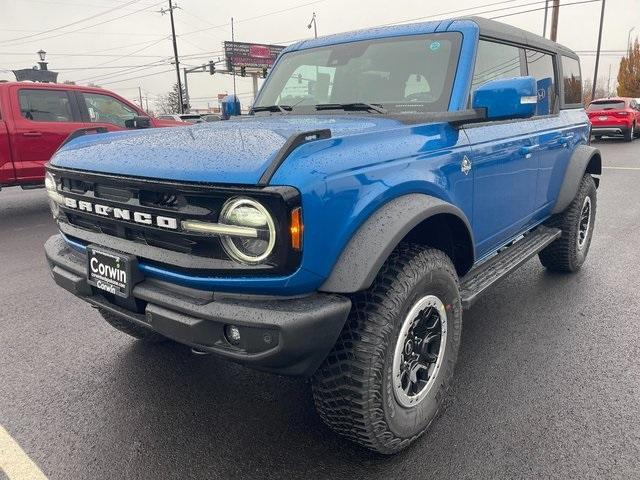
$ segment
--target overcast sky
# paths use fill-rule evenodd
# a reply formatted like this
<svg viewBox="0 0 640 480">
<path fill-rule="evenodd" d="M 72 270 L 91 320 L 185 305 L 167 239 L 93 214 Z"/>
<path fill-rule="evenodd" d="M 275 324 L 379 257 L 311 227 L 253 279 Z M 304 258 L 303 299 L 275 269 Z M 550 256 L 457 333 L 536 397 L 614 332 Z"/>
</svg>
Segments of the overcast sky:
<svg viewBox="0 0 640 480">
<path fill-rule="evenodd" d="M 140 85 L 151 107 L 157 95 L 167 92 L 175 81 L 175 72 L 167 61 L 172 55 L 169 16 L 158 13 L 169 1 L 142 0 L 0 0 L 0 79 L 14 80 L 13 74 L 6 70 L 31 67 L 36 62 L 38 49 L 46 50 L 50 69 L 60 72 L 59 81 L 72 80 L 82 84 L 94 82 L 136 102 Z M 284 44 L 314 35 L 306 26 L 315 10 L 317 16 L 318 35 L 322 35 L 396 22 L 428 20 L 475 14 L 489 18 L 544 7 L 544 1 L 526 0 L 499 1 L 495 0 L 421 1 L 399 0 L 272 0 L 266 1 L 230 0 L 175 0 L 180 9 L 175 11 L 179 53 L 184 66 L 197 66 L 221 55 L 222 42 L 231 38 L 230 17 L 235 18 L 235 36 L 237 41 Z M 635 27 L 632 38 L 640 33 L 640 0 L 608 0 L 606 6 L 599 77 L 607 79 L 611 65 L 611 83 L 615 82 L 621 52 L 626 49 L 629 28 Z M 596 50 L 598 26 L 601 5 L 599 1 L 560 8 L 558 42 L 581 52 L 584 78 L 593 77 L 594 56 L 590 51 Z M 216 103 L 217 93 L 232 92 L 230 76 L 197 73 L 189 75 L 189 88 L 193 106 L 202 107 Z M 544 14 L 542 10 L 504 17 L 499 20 L 542 35 Z M 237 90 L 245 105 L 251 101 L 251 80 L 238 77 Z M 579 0 L 561 0 L 562 6 Z"/>
</svg>

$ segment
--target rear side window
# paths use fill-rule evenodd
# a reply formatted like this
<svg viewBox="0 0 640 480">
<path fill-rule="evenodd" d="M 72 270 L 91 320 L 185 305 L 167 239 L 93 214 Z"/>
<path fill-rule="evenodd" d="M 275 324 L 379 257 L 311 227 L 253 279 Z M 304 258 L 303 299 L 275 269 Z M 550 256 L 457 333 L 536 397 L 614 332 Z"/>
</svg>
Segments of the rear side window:
<svg viewBox="0 0 640 480">
<path fill-rule="evenodd" d="M 556 79 L 553 59 L 552 55 L 527 49 L 526 56 L 528 75 L 532 76 L 536 79 L 538 100 L 536 115 L 545 115 L 552 114 L 557 112 Z"/>
<path fill-rule="evenodd" d="M 21 115 L 26 119 L 41 122 L 74 122 L 69 98 L 66 91 L 52 90 L 26 89 L 22 89 L 18 92 Z"/>
<path fill-rule="evenodd" d="M 573 58 L 562 56 L 563 83 L 564 89 L 564 104 L 582 104 L 582 84 L 580 66 L 579 61 Z"/>
<path fill-rule="evenodd" d="M 478 48 L 474 73 L 471 91 L 472 94 L 479 86 L 492 80 L 517 77 L 522 75 L 520 58 L 520 49 L 514 46 L 481 40 L 478 42 Z"/>
</svg>

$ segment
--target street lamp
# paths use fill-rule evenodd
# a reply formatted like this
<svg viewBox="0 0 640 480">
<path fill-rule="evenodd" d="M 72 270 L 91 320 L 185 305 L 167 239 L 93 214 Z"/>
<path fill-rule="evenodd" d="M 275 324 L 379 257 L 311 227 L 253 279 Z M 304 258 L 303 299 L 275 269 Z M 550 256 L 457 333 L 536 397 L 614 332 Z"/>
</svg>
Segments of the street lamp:
<svg viewBox="0 0 640 480">
<path fill-rule="evenodd" d="M 38 62 L 40 67 L 40 70 L 47 70 L 47 62 L 45 61 L 46 53 L 45 51 L 41 49 L 37 53 L 38 57 L 39 55 L 40 62 Z"/>
<path fill-rule="evenodd" d="M 634 29 L 635 31 L 635 27 L 632 27 L 628 32 L 628 51 L 630 54 L 631 50 L 631 44 L 630 39 L 631 33 Z"/>
<path fill-rule="evenodd" d="M 316 14 L 317 13 L 313 12 L 312 18 L 307 27 L 310 30 L 313 24 L 314 30 L 314 35 L 316 39 L 317 37 L 317 29 Z"/>
</svg>

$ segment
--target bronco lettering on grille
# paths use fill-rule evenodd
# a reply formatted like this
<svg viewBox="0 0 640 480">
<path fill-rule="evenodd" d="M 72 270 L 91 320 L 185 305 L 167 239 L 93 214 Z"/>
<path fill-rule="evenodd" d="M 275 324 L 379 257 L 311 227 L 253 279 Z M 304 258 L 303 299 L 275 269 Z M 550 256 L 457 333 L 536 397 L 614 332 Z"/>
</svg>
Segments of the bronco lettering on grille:
<svg viewBox="0 0 640 480">
<path fill-rule="evenodd" d="M 164 229 L 177 230 L 179 221 L 175 218 L 163 216 L 155 216 L 148 213 L 140 212 L 99 204 L 95 204 L 85 201 L 79 201 L 73 198 L 65 197 L 64 204 L 67 208 L 88 212 L 118 220 L 131 221 L 138 224 L 156 226 Z"/>
</svg>

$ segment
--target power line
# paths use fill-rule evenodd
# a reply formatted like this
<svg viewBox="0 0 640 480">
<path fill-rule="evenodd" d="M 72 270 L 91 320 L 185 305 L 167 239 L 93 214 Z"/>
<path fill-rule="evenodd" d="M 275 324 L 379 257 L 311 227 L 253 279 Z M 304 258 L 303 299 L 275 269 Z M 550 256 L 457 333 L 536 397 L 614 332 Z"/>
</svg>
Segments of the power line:
<svg viewBox="0 0 640 480">
<path fill-rule="evenodd" d="M 166 73 L 173 72 L 173 67 L 172 69 L 166 70 L 159 72 L 152 73 L 139 76 L 126 78 L 121 80 L 117 80 L 108 82 L 101 82 L 102 85 L 106 85 L 137 79 L 144 78 L 152 76 Z"/>
<path fill-rule="evenodd" d="M 522 11 L 498 16 L 490 17 L 491 19 L 495 19 L 507 17 L 537 11 L 544 10 L 544 6 L 540 8 L 532 9 Z M 581 1 L 569 3 L 565 3 L 558 6 L 560 7 L 564 7 L 590 3 L 599 2 L 602 0 L 585 0 Z"/>
<path fill-rule="evenodd" d="M 166 61 L 157 61 L 147 64 L 145 64 L 134 67 L 124 69 L 120 71 L 115 72 L 105 75 L 93 75 L 77 81 L 79 82 L 92 81 L 102 79 L 116 78 L 120 76 L 132 73 L 149 68 L 154 68 L 160 66 L 166 66 Z"/>
<path fill-rule="evenodd" d="M 6 40 L 0 41 L 0 43 L 7 43 L 15 41 L 42 35 L 43 34 L 52 32 L 66 28 L 70 26 L 76 25 L 100 16 L 106 15 L 123 7 L 140 2 L 142 0 L 132 0 L 124 5 L 120 5 L 99 13 L 81 19 L 61 26 L 56 27 L 33 34 Z"/>
<path fill-rule="evenodd" d="M 120 54 L 92 54 L 88 53 L 84 54 L 62 53 L 47 52 L 47 56 L 74 57 L 118 57 L 123 56 Z M 15 56 L 32 56 L 35 54 L 32 52 L 0 52 L 0 55 Z M 167 55 L 126 55 L 127 57 L 138 58 L 165 58 Z"/>
<path fill-rule="evenodd" d="M 502 1 L 471 7 L 445 12 L 419 17 L 411 18 L 383 24 L 377 25 L 374 27 L 389 26 L 409 22 L 433 18 L 437 18 L 442 16 L 465 12 L 471 10 L 510 3 L 522 0 L 504 0 Z M 505 8 L 516 8 L 517 6 L 507 7 Z M 484 13 L 483 11 L 478 13 Z"/>
<path fill-rule="evenodd" d="M 29 40 L 22 42 L 12 42 L 11 45 L 15 45 L 27 43 L 32 43 L 67 35 L 115 21 L 135 14 L 149 9 L 158 6 L 165 2 L 159 2 L 152 5 L 144 7 L 126 14 L 86 26 L 75 30 L 64 32 L 54 35 L 38 38 L 33 40 Z M 1 43 L 5 43 L 10 41 L 2 41 Z"/>
<path fill-rule="evenodd" d="M 302 8 L 308 6 L 327 1 L 328 0 L 316 0 L 304 4 L 293 6 L 288 8 L 275 11 L 269 12 L 251 17 L 246 18 L 235 21 L 236 24 L 254 20 L 277 14 L 282 13 L 296 9 Z M 206 31 L 218 28 L 221 28 L 232 25 L 229 23 L 223 23 L 225 24 L 213 25 L 213 26 L 200 29 L 184 33 L 181 36 L 189 35 Z"/>
<path fill-rule="evenodd" d="M 110 64 L 124 58 L 132 57 L 131 56 L 154 46 L 167 39 L 169 37 L 165 37 L 149 45 L 143 47 L 127 54 L 122 55 L 116 58 L 100 64 L 98 65 L 93 66 L 95 67 L 99 67 L 105 65 Z"/>
</svg>

